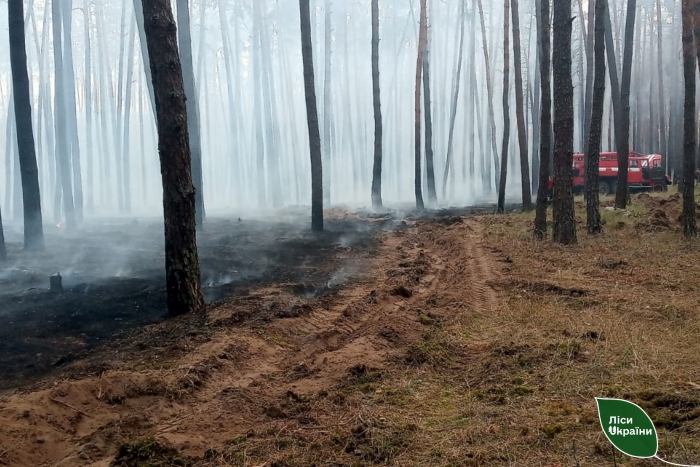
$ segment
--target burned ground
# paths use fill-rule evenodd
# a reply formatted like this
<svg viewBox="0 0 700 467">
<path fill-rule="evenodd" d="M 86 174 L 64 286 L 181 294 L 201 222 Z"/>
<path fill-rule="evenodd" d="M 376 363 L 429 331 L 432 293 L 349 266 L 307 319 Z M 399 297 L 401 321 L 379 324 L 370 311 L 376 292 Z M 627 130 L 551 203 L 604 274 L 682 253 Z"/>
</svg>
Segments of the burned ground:
<svg viewBox="0 0 700 467">
<path fill-rule="evenodd" d="M 379 223 L 351 252 L 321 253 L 319 259 L 332 262 L 323 280 L 294 280 L 294 271 L 273 282 L 253 283 L 211 305 L 206 314 L 161 322 L 130 333 L 72 363 L 42 384 L 5 392 L 0 402 L 0 464 L 15 466 L 45 465 L 138 466 L 144 465 L 225 466 L 337 466 L 402 465 L 461 466 L 500 465 L 551 466 L 652 465 L 647 461 L 616 457 L 599 426 L 594 397 L 620 397 L 636 402 L 649 412 L 659 432 L 661 458 L 690 465 L 700 457 L 696 435 L 700 418 L 700 375 L 697 364 L 699 319 L 696 305 L 700 272 L 697 244 L 684 242 L 675 227 L 653 231 L 638 227 L 652 215 L 638 198 L 627 211 L 603 211 L 606 230 L 598 237 L 587 237 L 580 222 L 580 245 L 565 247 L 533 240 L 531 214 L 467 216 L 465 212 L 397 219 L 329 213 L 343 222 Z M 318 288 L 359 257 L 355 273 L 337 287 L 316 293 Z"/>
</svg>

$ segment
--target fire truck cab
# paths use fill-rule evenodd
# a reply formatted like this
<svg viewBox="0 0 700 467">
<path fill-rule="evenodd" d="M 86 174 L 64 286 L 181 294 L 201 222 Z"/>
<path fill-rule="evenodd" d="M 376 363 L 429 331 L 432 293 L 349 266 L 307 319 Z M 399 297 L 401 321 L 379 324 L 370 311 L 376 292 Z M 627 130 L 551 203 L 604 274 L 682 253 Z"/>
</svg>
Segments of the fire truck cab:
<svg viewBox="0 0 700 467">
<path fill-rule="evenodd" d="M 659 154 L 644 155 L 636 152 L 630 152 L 628 164 L 628 183 L 630 191 L 650 191 L 659 192 L 666 191 L 672 182 L 669 176 L 665 174 L 665 169 L 662 163 L 663 156 Z M 599 191 L 601 195 L 615 194 L 616 190 L 619 170 L 616 152 L 600 153 L 599 166 Z M 574 194 L 583 194 L 585 190 L 585 154 L 578 153 L 574 154 L 572 172 Z M 549 178 L 550 197 L 553 186 L 553 179 Z"/>
</svg>

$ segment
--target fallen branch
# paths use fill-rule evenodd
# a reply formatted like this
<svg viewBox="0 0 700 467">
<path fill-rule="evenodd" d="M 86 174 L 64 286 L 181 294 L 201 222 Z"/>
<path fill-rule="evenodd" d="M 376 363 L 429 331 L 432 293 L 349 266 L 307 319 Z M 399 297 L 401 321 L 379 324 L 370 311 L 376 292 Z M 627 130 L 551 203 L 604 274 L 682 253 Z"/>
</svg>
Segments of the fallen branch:
<svg viewBox="0 0 700 467">
<path fill-rule="evenodd" d="M 67 403 L 57 399 L 51 398 L 49 399 L 54 402 L 62 405 L 73 410 L 82 415 L 89 418 L 93 418 L 90 415 L 78 409 Z"/>
</svg>

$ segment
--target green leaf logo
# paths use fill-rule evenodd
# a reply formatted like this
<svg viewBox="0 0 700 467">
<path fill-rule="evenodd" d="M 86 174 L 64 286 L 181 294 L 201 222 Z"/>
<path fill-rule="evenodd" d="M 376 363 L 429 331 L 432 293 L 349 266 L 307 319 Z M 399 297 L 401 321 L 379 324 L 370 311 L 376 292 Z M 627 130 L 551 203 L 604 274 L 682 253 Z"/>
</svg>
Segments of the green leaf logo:
<svg viewBox="0 0 700 467">
<path fill-rule="evenodd" d="M 654 457 L 658 449 L 658 442 L 657 433 L 650 417 L 636 404 L 620 399 L 596 398 L 601 426 L 607 438 L 618 450 L 631 457 L 644 458 Z"/>
</svg>

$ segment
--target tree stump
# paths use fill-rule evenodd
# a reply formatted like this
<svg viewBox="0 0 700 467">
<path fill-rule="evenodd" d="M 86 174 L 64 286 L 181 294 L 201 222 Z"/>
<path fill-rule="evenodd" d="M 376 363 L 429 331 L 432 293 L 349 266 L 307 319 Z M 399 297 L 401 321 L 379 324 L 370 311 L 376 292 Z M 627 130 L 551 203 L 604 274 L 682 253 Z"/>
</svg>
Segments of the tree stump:
<svg viewBox="0 0 700 467">
<path fill-rule="evenodd" d="M 63 290 L 62 283 L 62 277 L 59 272 L 56 273 L 51 275 L 50 278 L 50 290 L 54 292 L 59 292 Z"/>
</svg>

